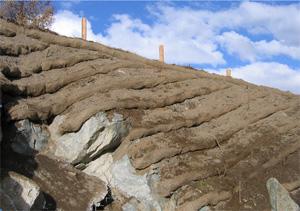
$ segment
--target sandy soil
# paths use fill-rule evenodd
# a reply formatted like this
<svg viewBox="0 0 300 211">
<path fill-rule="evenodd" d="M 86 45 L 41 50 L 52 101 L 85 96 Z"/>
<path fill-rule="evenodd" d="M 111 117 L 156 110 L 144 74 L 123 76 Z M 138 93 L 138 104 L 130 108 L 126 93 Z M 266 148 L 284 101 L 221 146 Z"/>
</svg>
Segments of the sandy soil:
<svg viewBox="0 0 300 211">
<path fill-rule="evenodd" d="M 159 192 L 163 197 L 174 197 L 177 203 L 177 210 L 196 210 L 205 205 L 212 205 L 214 209 L 229 210 L 271 210 L 265 181 L 274 176 L 288 188 L 292 197 L 299 203 L 299 186 L 288 185 L 299 180 L 300 168 L 299 164 L 300 148 L 300 97 L 291 93 L 255 85 L 239 80 L 207 73 L 202 70 L 166 64 L 155 60 L 150 60 L 131 53 L 75 38 L 64 37 L 51 33 L 19 26 L 0 19 L 0 77 L 3 93 L 5 126 L 15 121 L 27 118 L 36 123 L 50 125 L 55 116 L 63 113 L 67 117 L 61 128 L 61 133 L 77 131 L 85 121 L 98 112 L 103 111 L 111 118 L 115 112 L 122 114 L 126 121 L 131 127 L 130 134 L 115 151 L 114 159 L 117 160 L 127 153 L 138 173 L 148 171 L 150 166 L 155 166 L 160 177 Z M 63 203 L 53 189 L 53 197 L 57 204 Z M 2 153 L 2 163 L 12 158 L 7 154 Z M 36 157 L 46 166 L 47 161 L 41 157 Z M 43 181 L 36 178 L 37 182 L 44 188 Z"/>
</svg>

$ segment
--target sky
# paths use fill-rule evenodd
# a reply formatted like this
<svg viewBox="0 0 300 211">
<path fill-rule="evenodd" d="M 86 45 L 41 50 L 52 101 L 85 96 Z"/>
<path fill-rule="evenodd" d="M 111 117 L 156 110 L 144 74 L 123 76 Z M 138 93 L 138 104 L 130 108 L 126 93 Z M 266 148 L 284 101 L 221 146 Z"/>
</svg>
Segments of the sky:
<svg viewBox="0 0 300 211">
<path fill-rule="evenodd" d="M 124 49 L 150 59 L 159 59 L 159 45 L 164 45 L 164 59 L 167 64 L 189 65 L 197 69 L 202 69 L 210 73 L 225 75 L 227 69 L 231 69 L 232 78 L 239 78 L 254 84 L 272 87 L 300 95 L 300 1 L 294 1 L 173 1 L 54 1 L 55 10 L 54 21 L 50 28 L 59 34 L 71 37 L 81 37 L 81 17 L 87 18 L 87 39 L 109 46 Z"/>
</svg>

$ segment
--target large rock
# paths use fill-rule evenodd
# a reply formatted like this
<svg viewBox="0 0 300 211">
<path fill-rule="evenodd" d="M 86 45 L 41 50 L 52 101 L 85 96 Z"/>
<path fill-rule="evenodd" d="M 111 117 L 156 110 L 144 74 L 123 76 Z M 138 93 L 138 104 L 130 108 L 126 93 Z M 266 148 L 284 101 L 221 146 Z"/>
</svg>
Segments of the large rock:
<svg viewBox="0 0 300 211">
<path fill-rule="evenodd" d="M 96 159 L 88 164 L 86 168 L 82 171 L 89 175 L 98 177 L 99 178 L 105 182 L 106 184 L 110 185 L 110 178 L 107 177 L 107 173 L 113 163 L 113 158 L 111 153 L 107 153 L 103 155 L 100 158 Z"/>
<path fill-rule="evenodd" d="M 106 182 L 109 186 L 118 190 L 121 194 L 127 198 L 131 198 L 133 199 L 126 203 L 122 207 L 123 210 L 143 210 L 147 211 L 158 210 L 167 210 L 168 206 L 172 206 L 172 201 L 164 198 L 159 195 L 156 191 L 159 177 L 154 171 L 141 175 L 137 175 L 135 169 L 133 168 L 127 155 L 123 156 L 120 160 L 113 162 L 112 156 L 110 153 L 106 153 L 106 154 L 97 159 L 89 164 L 87 168 L 83 171 L 90 175 L 96 176 L 100 178 Z"/>
<path fill-rule="evenodd" d="M 49 134 L 45 127 L 33 124 L 27 119 L 15 123 L 16 130 L 17 130 L 15 135 L 13 138 L 11 147 L 14 151 L 22 154 L 29 155 L 33 153 L 34 152 L 42 152 L 47 148 L 49 140 Z"/>
<path fill-rule="evenodd" d="M 14 172 L 7 172 L 9 173 L 2 172 L 3 177 L 1 183 L 1 209 L 6 210 L 42 210 L 44 203 L 44 197 L 41 191 L 39 186 L 32 180 L 26 177 L 21 175 Z"/>
<path fill-rule="evenodd" d="M 118 146 L 124 139 L 127 135 L 129 131 L 129 126 L 123 122 L 119 115 L 115 115 L 115 117 L 110 123 L 105 113 L 99 112 L 84 123 L 79 131 L 71 133 L 60 135 L 58 131 L 66 116 L 57 116 L 49 128 L 51 135 L 51 139 L 53 142 L 50 148 L 52 152 L 55 156 L 63 157 L 67 161 L 73 164 L 78 164 L 87 163 L 105 151 L 112 149 Z"/>
<path fill-rule="evenodd" d="M 298 205 L 291 199 L 287 190 L 279 183 L 277 179 L 273 178 L 270 178 L 267 182 L 267 186 L 270 198 L 271 208 L 272 211 L 278 211 L 285 210 L 294 211 L 298 211 L 300 210 Z"/>
<path fill-rule="evenodd" d="M 122 207 L 122 211 L 134 211 L 143 210 L 143 206 L 142 208 L 138 207 L 142 205 L 134 198 L 132 198 L 129 202 L 125 203 Z"/>
<path fill-rule="evenodd" d="M 41 189 L 54 199 L 56 203 L 55 207 L 50 208 L 52 209 L 63 210 L 90 210 L 93 206 L 101 203 L 104 199 L 108 193 L 107 186 L 101 180 L 95 177 L 90 176 L 75 168 L 71 165 L 59 159 L 54 156 L 43 153 L 38 153 L 34 158 L 37 163 L 37 169 L 34 170 L 34 178 L 37 183 L 40 184 Z"/>
<path fill-rule="evenodd" d="M 108 174 L 112 175 L 107 177 L 110 178 L 110 182 L 112 186 L 117 188 L 120 192 L 128 198 L 133 197 L 139 200 L 143 205 L 145 210 L 158 210 L 156 211 L 162 210 L 160 205 L 157 201 L 152 194 L 152 192 L 148 183 L 147 174 L 141 175 L 137 175 L 135 169 L 133 168 L 127 155 L 125 155 L 119 160 L 113 163 L 113 164 L 107 173 Z"/>
</svg>

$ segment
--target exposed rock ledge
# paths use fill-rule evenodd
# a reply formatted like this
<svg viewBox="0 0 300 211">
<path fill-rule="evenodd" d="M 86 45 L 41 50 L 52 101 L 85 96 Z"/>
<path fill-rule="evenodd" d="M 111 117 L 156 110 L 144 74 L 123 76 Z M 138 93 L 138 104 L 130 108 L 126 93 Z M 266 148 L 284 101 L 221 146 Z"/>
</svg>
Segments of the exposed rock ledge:
<svg viewBox="0 0 300 211">
<path fill-rule="evenodd" d="M 1 209 L 6 210 L 41 210 L 45 204 L 45 200 L 39 186 L 32 180 L 22 175 L 9 171 L 11 172 L 1 171 L 1 186 L 0 191 L 1 205 Z"/>
</svg>

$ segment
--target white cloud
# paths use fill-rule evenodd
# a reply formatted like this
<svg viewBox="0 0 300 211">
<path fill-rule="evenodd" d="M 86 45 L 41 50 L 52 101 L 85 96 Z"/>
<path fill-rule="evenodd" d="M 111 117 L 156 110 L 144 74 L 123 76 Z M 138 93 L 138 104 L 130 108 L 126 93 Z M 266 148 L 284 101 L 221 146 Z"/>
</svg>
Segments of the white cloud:
<svg viewBox="0 0 300 211">
<path fill-rule="evenodd" d="M 112 16 L 111 23 L 104 33 L 94 34 L 89 21 L 87 23 L 87 38 L 110 46 L 125 49 L 151 59 L 158 59 L 158 46 L 162 44 L 165 46 L 165 59 L 166 63 L 185 64 L 211 65 L 215 68 L 219 65 L 223 65 L 227 62 L 224 58 L 225 52 L 235 56 L 242 61 L 250 62 L 250 64 L 239 68 L 233 68 L 233 77 L 240 77 L 250 82 L 279 88 L 283 90 L 289 90 L 295 93 L 299 93 L 299 75 L 300 69 L 293 70 L 286 65 L 275 62 L 268 63 L 263 60 L 283 55 L 290 59 L 300 60 L 300 3 L 291 4 L 286 6 L 282 6 L 253 2 L 245 2 L 238 4 L 233 4 L 232 8 L 214 11 L 192 9 L 188 7 L 176 8 L 171 4 L 157 4 L 153 7 L 148 7 L 150 17 L 154 22 L 150 25 L 141 20 L 125 14 L 116 14 Z M 63 35 L 81 37 L 81 16 L 64 9 L 55 14 L 55 21 L 51 29 Z M 256 36 L 263 39 L 250 40 Z M 237 66 L 232 63 L 227 66 Z M 267 39 L 261 35 L 268 35 Z M 250 33 L 254 36 L 247 37 Z"/>
<path fill-rule="evenodd" d="M 60 2 L 61 6 L 66 9 L 70 9 L 73 5 L 72 2 Z"/>
<path fill-rule="evenodd" d="M 274 56 L 282 55 L 286 55 L 296 60 L 300 60 L 300 46 L 288 46 L 283 44 L 279 41 L 273 40 L 270 42 L 263 40 L 256 42 L 251 41 L 248 37 L 239 34 L 233 31 L 229 32 L 225 32 L 221 35 L 216 37 L 216 40 L 227 50 L 229 54 L 237 54 L 242 61 L 247 61 L 254 62 L 261 59 L 267 58 L 271 58 Z"/>
<path fill-rule="evenodd" d="M 234 78 L 239 78 L 251 83 L 267 86 L 280 89 L 284 91 L 288 91 L 292 92 L 296 94 L 300 94 L 300 69 L 295 69 L 297 70 L 292 69 L 286 65 L 275 62 L 257 62 L 252 64 L 241 67 L 231 68 L 231 76 Z M 208 72 L 222 75 L 226 75 L 226 69 L 215 70 L 213 69 L 206 69 Z"/>
<path fill-rule="evenodd" d="M 55 20 L 54 22 L 51 26 L 50 29 L 62 35 L 70 37 L 81 37 L 81 32 L 82 28 L 81 27 L 82 21 L 82 17 L 67 10 L 61 10 L 54 16 Z M 87 37 L 91 40 L 97 41 L 97 39 L 101 39 L 101 35 L 95 35 L 92 30 L 91 25 L 91 24 L 87 19 Z"/>
<path fill-rule="evenodd" d="M 89 16 L 89 19 L 94 21 L 98 21 L 99 19 L 97 17 L 93 16 Z"/>
<path fill-rule="evenodd" d="M 72 6 L 80 3 L 80 1 L 60 1 L 59 3 L 62 8 L 67 9 L 68 9 L 68 10 L 72 8 Z"/>
<path fill-rule="evenodd" d="M 68 36 L 71 37 L 81 37 L 81 17 L 75 14 L 70 11 L 66 10 L 61 10 L 54 16 L 55 20 L 50 29 L 62 35 Z"/>
<path fill-rule="evenodd" d="M 225 64 L 225 61 L 222 57 L 222 53 L 217 51 L 217 45 L 212 42 L 207 42 L 203 43 L 204 39 L 195 32 L 195 33 L 188 32 L 188 29 L 184 30 L 180 29 L 180 27 L 174 25 L 175 22 L 164 24 L 156 24 L 152 27 L 144 23 L 139 19 L 133 19 L 127 15 L 114 15 L 113 17 L 114 21 L 110 27 L 106 30 L 107 36 L 105 37 L 99 34 L 99 38 L 96 38 L 97 41 L 107 45 L 116 47 L 131 51 L 151 59 L 158 59 L 158 46 L 162 44 L 165 46 L 165 58 L 166 62 L 179 64 L 190 63 L 194 63 L 211 64 L 215 66 L 219 64 Z M 191 34 L 189 36 L 185 35 L 189 33 Z M 184 26 L 184 23 L 180 24 Z"/>
<path fill-rule="evenodd" d="M 81 17 L 84 17 L 85 15 L 84 11 L 82 9 L 79 13 Z"/>
<path fill-rule="evenodd" d="M 237 29 L 241 28 L 245 29 L 249 32 L 255 34 L 270 34 L 276 39 L 287 45 L 299 45 L 300 23 L 299 12 L 300 14 L 300 4 L 298 3 L 293 4 L 289 5 L 270 5 L 262 3 L 254 2 L 244 2 L 238 7 L 229 9 L 221 12 L 211 13 L 210 20 L 209 18 L 210 25 L 214 25 L 219 30 L 226 28 L 231 29 Z"/>
<path fill-rule="evenodd" d="M 107 29 L 105 37 L 103 34 L 94 34 L 89 25 L 88 28 L 88 39 L 100 42 L 104 44 L 128 50 L 152 59 L 157 59 L 158 45 L 165 44 L 165 59 L 167 63 L 186 64 L 209 64 L 213 66 L 221 65 L 227 63 L 224 59 L 222 50 L 226 51 L 230 54 L 235 55 L 243 61 L 247 61 L 254 62 L 280 55 L 286 55 L 294 59 L 300 59 L 300 20 L 299 16 L 300 8 L 300 4 L 294 4 L 286 6 L 274 6 L 261 3 L 251 2 L 243 2 L 238 6 L 225 10 L 212 12 L 212 11 L 192 9 L 188 7 L 178 8 L 173 7 L 172 4 L 157 4 L 153 7 L 148 7 L 150 14 L 156 19 L 151 26 L 144 23 L 139 19 L 135 19 L 126 14 L 120 15 L 113 15 L 112 23 Z M 79 16 L 69 11 L 66 10 L 58 12 L 55 16 L 56 20 L 51 29 L 61 34 L 69 36 L 80 36 L 80 23 Z M 268 34 L 273 36 L 273 40 L 269 42 L 264 40 L 254 42 L 249 38 L 234 31 L 234 30 L 244 29 L 255 35 L 262 34 Z M 218 45 L 222 45 L 223 49 L 219 49 Z M 219 36 L 221 30 L 225 32 Z"/>
<path fill-rule="evenodd" d="M 229 32 L 226 32 L 221 35 L 216 37 L 216 40 L 227 50 L 229 54 L 233 55 L 234 54 L 238 55 L 241 60 L 244 61 L 249 61 L 254 62 L 258 57 L 258 56 L 255 51 L 255 48 L 253 44 L 249 38 L 244 36 L 240 35 L 233 31 Z"/>
<path fill-rule="evenodd" d="M 256 54 L 261 56 L 261 58 L 267 57 L 268 58 L 279 55 L 286 55 L 296 60 L 300 60 L 300 45 L 298 46 L 290 46 L 282 44 L 281 42 L 276 40 L 272 40 L 271 42 L 267 42 L 264 40 L 257 42 L 250 42 L 254 45 L 256 52 Z"/>
</svg>

